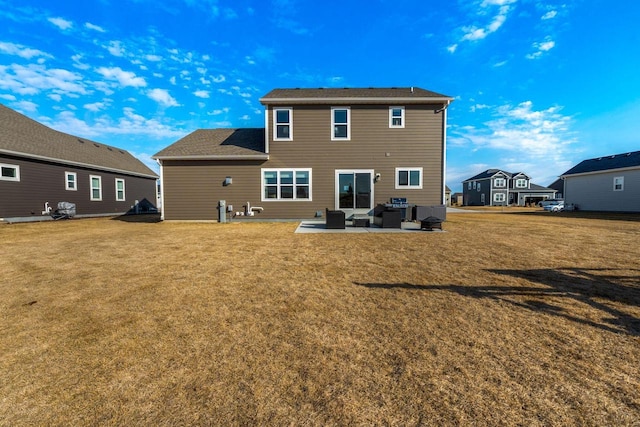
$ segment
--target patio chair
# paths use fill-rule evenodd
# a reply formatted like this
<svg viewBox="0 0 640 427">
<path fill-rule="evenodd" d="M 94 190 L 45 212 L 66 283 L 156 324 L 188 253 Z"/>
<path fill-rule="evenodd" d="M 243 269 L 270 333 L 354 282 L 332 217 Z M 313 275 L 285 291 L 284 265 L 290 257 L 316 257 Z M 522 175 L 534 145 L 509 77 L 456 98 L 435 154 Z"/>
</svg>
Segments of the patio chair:
<svg viewBox="0 0 640 427">
<path fill-rule="evenodd" d="M 326 229 L 345 229 L 346 220 L 345 213 L 339 210 L 329 210 L 327 207 L 326 212 Z"/>
</svg>

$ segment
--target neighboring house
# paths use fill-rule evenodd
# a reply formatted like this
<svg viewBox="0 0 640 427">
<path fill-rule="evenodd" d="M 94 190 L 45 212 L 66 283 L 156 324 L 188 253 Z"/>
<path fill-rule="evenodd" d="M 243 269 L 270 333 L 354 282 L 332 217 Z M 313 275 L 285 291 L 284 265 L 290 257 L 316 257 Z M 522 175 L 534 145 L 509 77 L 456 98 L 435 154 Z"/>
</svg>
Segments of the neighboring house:
<svg viewBox="0 0 640 427">
<path fill-rule="evenodd" d="M 213 220 L 218 218 L 218 201 L 225 200 L 229 216 L 258 215 L 262 218 L 307 218 L 324 215 L 325 208 L 342 210 L 349 216 L 355 214 L 370 214 L 376 203 L 389 203 L 391 198 L 407 198 L 407 203 L 419 205 L 443 205 L 445 201 L 445 171 L 446 109 L 453 98 L 418 88 L 348 89 L 275 89 L 260 99 L 265 108 L 265 129 L 200 129 L 190 134 L 153 156 L 160 163 L 162 184 L 163 220 Z"/>
<path fill-rule="evenodd" d="M 564 193 L 565 205 L 572 204 L 581 210 L 596 211 L 640 212 L 640 151 L 595 158 L 583 161 L 561 175 L 564 182 Z"/>
<path fill-rule="evenodd" d="M 463 193 L 459 192 L 455 192 L 457 193 L 453 193 L 451 199 L 451 203 L 454 205 L 459 206 L 463 205 Z"/>
<path fill-rule="evenodd" d="M 447 186 L 445 186 L 445 205 L 447 206 L 451 206 L 451 189 Z"/>
<path fill-rule="evenodd" d="M 75 203 L 77 216 L 85 216 L 126 213 L 138 201 L 145 199 L 155 203 L 156 174 L 127 151 L 54 130 L 0 104 L 0 219 L 34 217 L 47 215 L 47 203 L 54 211 L 60 201 Z"/>
<path fill-rule="evenodd" d="M 523 172 L 512 173 L 497 169 L 489 169 L 464 181 L 463 182 L 463 197 L 465 206 L 499 206 L 516 205 L 521 206 L 534 205 L 543 200 L 557 196 L 555 190 L 532 183 L 530 177 Z"/>
<path fill-rule="evenodd" d="M 564 193 L 564 181 L 560 178 L 559 178 L 547 187 L 556 191 L 556 198 L 561 199 L 563 199 Z"/>
</svg>

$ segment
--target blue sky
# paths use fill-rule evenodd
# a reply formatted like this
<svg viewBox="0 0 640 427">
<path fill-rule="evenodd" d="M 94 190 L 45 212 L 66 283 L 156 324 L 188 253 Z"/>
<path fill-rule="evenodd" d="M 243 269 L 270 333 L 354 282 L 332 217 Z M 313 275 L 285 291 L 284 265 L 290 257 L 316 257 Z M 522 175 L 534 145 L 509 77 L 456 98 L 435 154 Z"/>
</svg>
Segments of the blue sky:
<svg viewBox="0 0 640 427">
<path fill-rule="evenodd" d="M 491 167 L 528 173 L 537 184 L 549 185 L 556 177 L 583 159 L 640 150 L 640 31 L 640 3 L 597 0 L 545 1 L 521 0 L 453 0 L 440 2 L 421 0 L 314 1 L 274 0 L 163 0 L 0 1 L 0 102 L 55 129 L 127 149 L 157 171 L 151 155 L 198 128 L 264 126 L 264 110 L 258 99 L 274 88 L 311 87 L 372 87 L 417 86 L 456 98 L 449 108 L 447 182 L 454 191 L 461 190 L 461 181 Z"/>
</svg>

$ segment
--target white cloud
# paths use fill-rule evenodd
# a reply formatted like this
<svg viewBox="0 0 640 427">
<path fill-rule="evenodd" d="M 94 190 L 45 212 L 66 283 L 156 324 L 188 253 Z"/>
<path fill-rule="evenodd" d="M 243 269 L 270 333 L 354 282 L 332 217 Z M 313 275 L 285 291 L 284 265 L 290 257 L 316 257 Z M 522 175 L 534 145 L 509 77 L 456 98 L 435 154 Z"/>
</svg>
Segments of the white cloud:
<svg viewBox="0 0 640 427">
<path fill-rule="evenodd" d="M 92 123 L 88 123 L 82 120 L 78 119 L 72 111 L 64 111 L 59 114 L 55 121 L 51 121 L 43 120 L 43 123 L 57 130 L 74 135 L 89 137 L 98 137 L 108 135 L 142 136 L 161 139 L 162 138 L 169 138 L 173 139 L 182 137 L 187 133 L 157 119 L 149 119 L 135 113 L 134 109 L 126 106 L 123 110 L 123 116 L 119 118 L 114 119 L 112 114 L 106 115 L 99 117 Z"/>
<path fill-rule="evenodd" d="M 38 64 L 31 64 L 24 66 L 16 64 L 8 66 L 0 66 L 0 88 L 9 90 L 20 95 L 33 95 L 42 91 L 51 90 L 64 93 L 68 96 L 74 96 L 87 93 L 82 76 L 62 69 L 48 69 L 42 65 Z"/>
<path fill-rule="evenodd" d="M 105 78 L 109 80 L 114 80 L 118 82 L 123 87 L 131 86 L 132 87 L 145 87 L 147 84 L 143 77 L 138 77 L 132 72 L 124 71 L 119 67 L 101 67 L 95 70 Z"/>
<path fill-rule="evenodd" d="M 171 96 L 167 90 L 163 89 L 153 89 L 147 92 L 148 97 L 162 105 L 166 107 L 171 107 L 180 105 L 176 100 L 176 99 Z"/>
<path fill-rule="evenodd" d="M 219 115 L 228 113 L 231 110 L 227 107 L 225 107 L 225 108 L 213 110 L 213 111 L 206 114 L 210 115 Z"/>
<path fill-rule="evenodd" d="M 551 10 L 544 14 L 541 19 L 544 20 L 552 19 L 553 18 L 557 16 L 557 11 L 553 10 Z"/>
<path fill-rule="evenodd" d="M 104 103 L 100 102 L 94 102 L 96 103 L 85 104 L 84 107 L 86 109 L 95 112 L 97 112 L 105 108 L 106 105 Z"/>
<path fill-rule="evenodd" d="M 448 45 L 447 50 L 451 53 L 455 53 L 456 49 L 457 51 L 458 44 L 453 44 L 449 46 Z"/>
<path fill-rule="evenodd" d="M 149 60 L 147 61 L 158 62 L 162 60 L 162 57 L 158 55 L 150 54 L 149 54 L 145 56 L 145 59 Z"/>
<path fill-rule="evenodd" d="M 62 98 L 60 94 L 52 93 L 54 94 L 49 94 L 48 97 L 53 100 L 57 102 L 59 102 L 63 99 Z"/>
<path fill-rule="evenodd" d="M 53 18 L 48 18 L 48 21 L 57 27 L 62 30 L 66 30 L 69 29 L 73 27 L 73 22 L 64 19 L 59 17 L 55 17 Z"/>
<path fill-rule="evenodd" d="M 14 95 L 6 94 L 0 94 L 0 99 L 4 99 L 10 101 L 15 101 L 17 99 Z"/>
<path fill-rule="evenodd" d="M 76 54 L 71 57 L 74 63 L 73 66 L 79 69 L 84 70 L 91 68 L 91 66 L 87 64 L 81 62 L 83 55 L 81 54 Z"/>
<path fill-rule="evenodd" d="M 205 90 L 198 90 L 193 93 L 196 97 L 203 98 L 209 98 L 210 96 L 210 92 Z"/>
<path fill-rule="evenodd" d="M 215 83 L 221 83 L 225 81 L 226 81 L 226 77 L 224 75 L 220 75 L 218 76 L 213 76 L 212 78 Z"/>
<path fill-rule="evenodd" d="M 125 54 L 125 50 L 120 41 L 110 41 L 108 46 L 104 47 L 114 56 L 119 57 L 123 57 Z"/>
<path fill-rule="evenodd" d="M 572 118 L 561 114 L 561 107 L 552 107 L 542 110 L 534 110 L 532 101 L 525 101 L 516 106 L 506 105 L 491 108 L 494 118 L 484 123 L 482 127 L 474 127 L 456 128 L 452 129 L 452 138 L 462 145 L 471 143 L 475 149 L 485 148 L 496 149 L 522 153 L 522 154 L 538 158 L 561 156 L 565 151 L 567 146 L 574 142 L 575 138 L 570 129 Z M 490 108 L 483 105 L 483 109 Z"/>
<path fill-rule="evenodd" d="M 20 111 L 23 112 L 36 112 L 38 107 L 38 105 L 30 101 L 22 100 L 22 101 L 17 102 L 13 105 Z"/>
<path fill-rule="evenodd" d="M 53 58 L 53 56 L 39 50 L 26 47 L 22 45 L 8 42 L 0 42 L 0 52 L 7 54 L 14 55 L 27 59 L 30 59 L 34 57 L 40 57 Z"/>
<path fill-rule="evenodd" d="M 101 33 L 105 33 L 107 31 L 100 26 L 87 22 L 84 24 L 85 28 L 96 31 Z"/>
<path fill-rule="evenodd" d="M 531 59 L 536 59 L 542 56 L 543 53 L 548 51 L 555 47 L 555 42 L 551 40 L 548 36 L 546 41 L 533 43 L 532 47 L 537 50 L 534 52 L 527 55 L 526 54 L 526 58 Z"/>
</svg>

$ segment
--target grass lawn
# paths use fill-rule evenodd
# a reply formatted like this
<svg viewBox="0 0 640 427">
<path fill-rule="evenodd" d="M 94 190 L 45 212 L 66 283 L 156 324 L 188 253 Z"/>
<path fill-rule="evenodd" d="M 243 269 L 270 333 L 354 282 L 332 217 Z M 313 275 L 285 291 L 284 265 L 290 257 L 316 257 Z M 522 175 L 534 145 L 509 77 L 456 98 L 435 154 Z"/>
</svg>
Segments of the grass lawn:
<svg viewBox="0 0 640 427">
<path fill-rule="evenodd" d="M 294 234 L 297 223 L 196 224 L 127 222 L 110 219 L 89 219 L 0 226 L 0 425 L 398 425 L 594 425 L 637 426 L 640 419 L 640 216 L 496 212 L 450 214 L 443 233 L 368 234 Z"/>
</svg>

